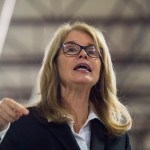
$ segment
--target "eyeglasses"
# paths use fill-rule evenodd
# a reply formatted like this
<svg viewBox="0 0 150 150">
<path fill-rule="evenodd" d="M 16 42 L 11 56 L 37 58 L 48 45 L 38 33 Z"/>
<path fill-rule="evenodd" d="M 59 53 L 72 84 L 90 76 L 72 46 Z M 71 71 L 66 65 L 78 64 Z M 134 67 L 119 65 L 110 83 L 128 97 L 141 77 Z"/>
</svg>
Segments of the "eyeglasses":
<svg viewBox="0 0 150 150">
<path fill-rule="evenodd" d="M 76 55 L 80 53 L 82 51 L 80 50 L 85 50 L 86 54 L 90 57 L 95 58 L 100 58 L 100 55 L 98 51 L 94 45 L 85 46 L 81 46 L 81 45 L 74 43 L 69 43 L 71 42 L 67 43 L 66 43 L 61 46 L 62 49 L 65 54 L 73 56 L 74 55 Z"/>
</svg>

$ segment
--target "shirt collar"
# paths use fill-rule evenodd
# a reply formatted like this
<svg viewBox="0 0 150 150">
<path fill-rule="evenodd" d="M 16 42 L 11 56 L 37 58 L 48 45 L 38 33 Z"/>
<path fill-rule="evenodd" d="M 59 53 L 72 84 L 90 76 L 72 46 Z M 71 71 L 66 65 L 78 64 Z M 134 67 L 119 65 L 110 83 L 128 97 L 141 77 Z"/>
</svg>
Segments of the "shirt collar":
<svg viewBox="0 0 150 150">
<path fill-rule="evenodd" d="M 94 111 L 90 108 L 90 111 L 87 119 L 85 123 L 86 124 L 90 121 L 94 119 L 96 119 L 100 120 Z"/>
<path fill-rule="evenodd" d="M 97 115 L 93 110 L 94 109 L 90 108 L 89 114 L 87 119 L 83 126 L 84 126 L 90 122 L 90 121 L 94 119 L 98 119 L 100 121 L 99 117 Z M 75 122 L 72 120 L 71 123 L 68 124 L 71 125 Z"/>
</svg>

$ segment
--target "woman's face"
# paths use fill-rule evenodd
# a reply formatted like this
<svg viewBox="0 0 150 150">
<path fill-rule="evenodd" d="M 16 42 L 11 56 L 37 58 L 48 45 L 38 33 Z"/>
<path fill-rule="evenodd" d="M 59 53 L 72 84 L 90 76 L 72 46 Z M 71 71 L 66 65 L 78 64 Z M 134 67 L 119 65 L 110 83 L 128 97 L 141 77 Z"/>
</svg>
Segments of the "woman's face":
<svg viewBox="0 0 150 150">
<path fill-rule="evenodd" d="M 89 57 L 85 51 L 86 50 L 82 50 L 76 55 L 71 56 L 64 53 L 62 49 L 61 49 L 59 53 L 57 62 L 58 66 L 58 70 L 61 82 L 64 86 L 82 85 L 86 85 L 91 88 L 92 86 L 96 84 L 99 78 L 101 65 L 100 58 L 95 58 Z M 69 42 L 78 44 L 82 46 L 85 46 L 94 45 L 94 42 L 92 38 L 87 34 L 81 31 L 76 31 L 74 30 L 69 33 L 64 42 L 64 43 L 68 43 Z"/>
</svg>

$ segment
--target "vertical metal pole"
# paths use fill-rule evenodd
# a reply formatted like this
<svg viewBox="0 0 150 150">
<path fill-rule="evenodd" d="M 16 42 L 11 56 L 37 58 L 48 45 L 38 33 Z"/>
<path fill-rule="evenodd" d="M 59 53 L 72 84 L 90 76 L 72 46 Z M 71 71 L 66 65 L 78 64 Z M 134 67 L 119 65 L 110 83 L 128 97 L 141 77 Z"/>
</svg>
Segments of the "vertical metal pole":
<svg viewBox="0 0 150 150">
<path fill-rule="evenodd" d="M 10 22 L 13 12 L 15 6 L 16 0 L 5 0 L 3 8 L 1 12 L 0 21 L 0 56 L 1 56 L 3 48 L 6 38 Z"/>
</svg>

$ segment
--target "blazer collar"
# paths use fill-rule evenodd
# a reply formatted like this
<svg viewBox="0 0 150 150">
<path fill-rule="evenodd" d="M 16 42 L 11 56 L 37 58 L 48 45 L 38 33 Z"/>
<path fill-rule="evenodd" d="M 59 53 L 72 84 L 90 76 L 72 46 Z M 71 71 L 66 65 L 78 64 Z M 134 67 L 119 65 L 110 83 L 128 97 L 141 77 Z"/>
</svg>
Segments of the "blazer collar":
<svg viewBox="0 0 150 150">
<path fill-rule="evenodd" d="M 80 150 L 80 149 L 74 137 L 68 124 L 60 124 L 51 122 L 47 124 L 50 124 L 47 126 L 49 131 L 55 136 L 66 149 L 67 150 Z"/>
<path fill-rule="evenodd" d="M 40 122 L 45 124 L 47 127 L 48 131 L 56 137 L 66 149 L 67 150 L 80 150 L 80 148 L 77 143 L 68 124 L 61 124 L 52 122 L 48 122 L 44 119 L 43 121 L 39 120 L 39 117 L 36 116 L 36 117 Z M 104 150 L 106 140 L 107 140 L 106 130 L 104 126 L 99 119 L 95 118 L 96 119 L 91 120 L 91 135 L 90 146 L 90 150 Z"/>
<path fill-rule="evenodd" d="M 68 124 L 61 124 L 50 122 L 47 127 L 48 127 L 48 129 L 61 143 L 66 149 L 67 150 L 80 150 L 80 149 L 74 137 Z M 105 143 L 107 140 L 106 130 L 103 124 L 97 119 L 93 119 L 92 121 L 91 119 L 91 137 L 90 146 L 90 150 L 104 150 L 105 144 Z"/>
<path fill-rule="evenodd" d="M 106 139 L 107 135 L 106 137 L 106 130 L 104 126 L 100 121 L 101 120 L 95 119 L 94 118 L 91 122 L 91 139 L 90 146 L 90 150 L 104 150 Z"/>
</svg>

